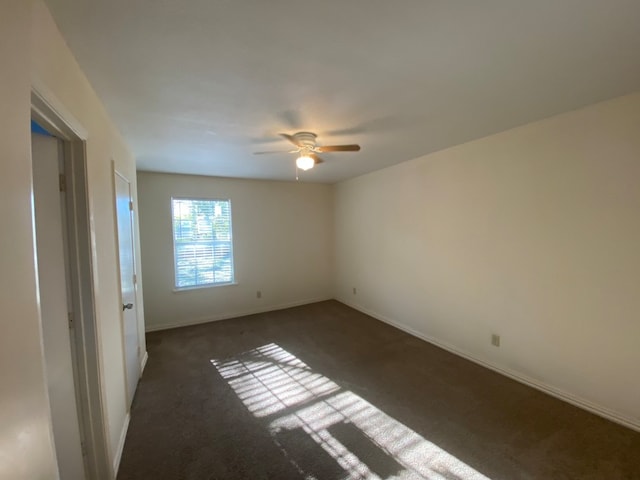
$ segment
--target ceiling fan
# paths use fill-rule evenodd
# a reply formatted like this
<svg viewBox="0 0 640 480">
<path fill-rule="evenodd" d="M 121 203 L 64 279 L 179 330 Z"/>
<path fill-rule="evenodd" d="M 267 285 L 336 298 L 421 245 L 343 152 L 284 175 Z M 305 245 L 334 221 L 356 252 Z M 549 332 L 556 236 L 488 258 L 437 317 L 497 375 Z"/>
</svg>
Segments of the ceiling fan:
<svg viewBox="0 0 640 480">
<path fill-rule="evenodd" d="M 356 152 L 360 150 L 360 146 L 356 144 L 344 145 L 320 146 L 316 144 L 317 135 L 313 133 L 300 131 L 291 135 L 283 133 L 279 135 L 293 144 L 296 148 L 289 151 L 274 151 L 254 152 L 255 155 L 285 153 L 295 153 L 299 154 L 296 163 L 297 168 L 305 171 L 311 169 L 317 164 L 324 162 L 318 155 L 319 153 L 336 152 Z"/>
</svg>

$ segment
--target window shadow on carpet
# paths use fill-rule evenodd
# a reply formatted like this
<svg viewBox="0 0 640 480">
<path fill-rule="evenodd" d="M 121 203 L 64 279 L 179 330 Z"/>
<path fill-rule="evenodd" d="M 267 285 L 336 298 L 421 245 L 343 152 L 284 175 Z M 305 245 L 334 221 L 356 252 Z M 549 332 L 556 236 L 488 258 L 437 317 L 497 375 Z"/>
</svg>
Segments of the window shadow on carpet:
<svg viewBox="0 0 640 480">
<path fill-rule="evenodd" d="M 314 371 L 299 359 L 276 344 L 272 343 L 226 359 L 212 359 L 211 362 L 250 412 L 262 423 L 296 469 L 307 479 L 399 479 L 488 480 L 490 479 L 350 391 L 342 388 L 330 379 Z"/>
</svg>

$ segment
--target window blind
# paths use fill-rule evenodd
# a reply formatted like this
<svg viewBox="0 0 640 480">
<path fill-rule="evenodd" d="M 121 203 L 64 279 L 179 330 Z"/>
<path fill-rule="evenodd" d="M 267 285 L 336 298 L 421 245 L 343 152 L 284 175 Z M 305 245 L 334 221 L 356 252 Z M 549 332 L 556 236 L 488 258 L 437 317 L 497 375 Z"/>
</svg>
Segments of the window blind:
<svg viewBox="0 0 640 480">
<path fill-rule="evenodd" d="M 175 285 L 177 289 L 217 284 L 232 283 L 234 279 L 231 209 L 230 200 L 213 200 L 173 198 L 172 203 L 174 252 L 175 275 Z"/>
</svg>

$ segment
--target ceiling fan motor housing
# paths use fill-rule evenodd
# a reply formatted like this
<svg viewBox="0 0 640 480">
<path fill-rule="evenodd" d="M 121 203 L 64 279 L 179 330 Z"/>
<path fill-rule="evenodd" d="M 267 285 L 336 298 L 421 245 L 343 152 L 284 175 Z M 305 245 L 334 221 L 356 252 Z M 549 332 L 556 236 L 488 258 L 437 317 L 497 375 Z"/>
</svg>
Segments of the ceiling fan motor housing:
<svg viewBox="0 0 640 480">
<path fill-rule="evenodd" d="M 317 136 L 313 133 L 309 132 L 297 132 L 293 136 L 300 147 L 306 148 L 312 150 L 316 145 L 316 140 Z"/>
</svg>

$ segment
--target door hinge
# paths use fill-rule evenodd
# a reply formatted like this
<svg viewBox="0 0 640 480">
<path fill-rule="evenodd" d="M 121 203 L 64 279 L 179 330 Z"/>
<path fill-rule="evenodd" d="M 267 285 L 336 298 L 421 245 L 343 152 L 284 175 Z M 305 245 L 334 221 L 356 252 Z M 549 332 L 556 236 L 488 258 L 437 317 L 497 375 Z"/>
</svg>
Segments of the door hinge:
<svg viewBox="0 0 640 480">
<path fill-rule="evenodd" d="M 83 441 L 82 440 L 80 445 L 81 447 L 81 453 L 83 457 L 86 457 L 88 453 L 87 450 L 86 443 Z"/>
<path fill-rule="evenodd" d="M 129 201 L 129 210 L 132 211 L 134 210 L 133 202 L 131 201 Z"/>
<path fill-rule="evenodd" d="M 59 177 L 59 191 L 62 192 L 66 192 L 66 179 L 64 174 L 60 174 Z"/>
<path fill-rule="evenodd" d="M 135 274 L 133 274 L 133 283 L 136 284 L 137 282 L 137 275 Z"/>
<path fill-rule="evenodd" d="M 68 324 L 70 329 L 74 328 L 75 324 L 74 323 L 74 317 L 72 312 L 68 312 Z"/>
</svg>

